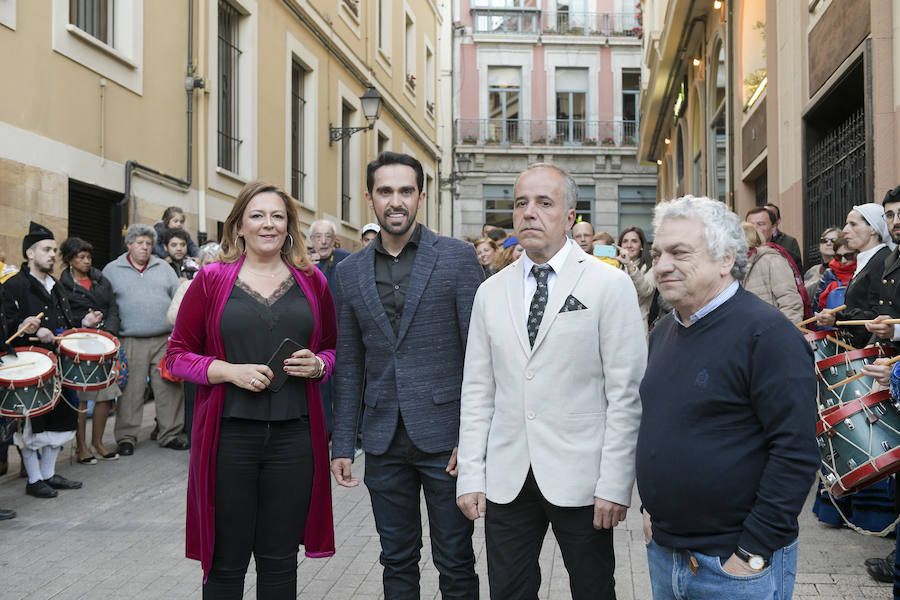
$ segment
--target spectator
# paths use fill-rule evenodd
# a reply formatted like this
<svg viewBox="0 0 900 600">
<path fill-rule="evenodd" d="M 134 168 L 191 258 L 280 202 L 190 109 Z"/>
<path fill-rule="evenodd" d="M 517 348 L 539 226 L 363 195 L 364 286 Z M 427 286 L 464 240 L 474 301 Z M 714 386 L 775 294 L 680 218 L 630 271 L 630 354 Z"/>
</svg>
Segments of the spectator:
<svg viewBox="0 0 900 600">
<path fill-rule="evenodd" d="M 0 251 L 0 284 L 3 284 L 19 270 L 15 265 L 6 263 L 6 258 L 5 254 L 1 248 Z"/>
<path fill-rule="evenodd" d="M 593 247 L 591 254 L 600 260 L 618 269 L 624 269 L 621 261 L 616 257 L 618 253 L 615 247 L 615 238 L 606 231 L 596 232 L 592 239 L 593 246 L 607 246 L 604 250 L 608 251 L 609 255 L 597 255 Z"/>
<path fill-rule="evenodd" d="M 856 259 L 858 252 L 848 247 L 846 237 L 839 232 L 833 245 L 834 256 L 829 262 L 815 292 L 816 310 L 819 311 L 830 306 L 828 300 L 832 291 L 839 287 L 846 287 L 851 279 L 856 268 Z M 833 303 L 834 307 L 839 305 L 843 302 Z"/>
<path fill-rule="evenodd" d="M 489 232 L 499 228 L 495 225 L 489 224 L 488 223 L 484 223 L 482 228 L 481 237 L 488 237 Z"/>
<path fill-rule="evenodd" d="M 492 270 L 495 274 L 500 271 L 517 260 L 525 250 L 518 242 L 516 236 L 508 236 L 502 243 L 502 248 L 497 253 L 492 264 Z"/>
<path fill-rule="evenodd" d="M 481 238 L 475 242 L 474 246 L 476 251 L 478 260 L 482 266 L 486 279 L 495 273 L 492 266 L 498 251 L 498 246 L 496 242 L 489 238 Z"/>
<path fill-rule="evenodd" d="M 814 305 L 817 303 L 817 292 L 820 283 L 829 264 L 834 257 L 836 247 L 835 243 L 840 233 L 840 229 L 836 227 L 829 227 L 823 231 L 819 239 L 819 252 L 820 262 L 808 268 L 804 276 L 804 284 L 808 294 Z"/>
<path fill-rule="evenodd" d="M 47 228 L 32 222 L 22 244 L 22 251 L 27 261 L 21 270 L 3 285 L 15 305 L 15 313 L 7 316 L 10 323 L 19 323 L 17 330 L 25 328 L 24 332 L 13 345 L 18 346 L 35 345 L 55 352 L 57 334 L 78 324 L 84 327 L 94 328 L 103 318 L 101 311 L 88 312 L 80 321 L 76 321 L 62 288 L 51 274 L 56 261 L 57 245 L 53 235 Z M 77 426 L 78 397 L 73 390 L 63 388 L 62 398 L 54 409 L 42 415 L 28 418 L 29 426 L 16 433 L 14 440 L 21 452 L 28 479 L 26 494 L 40 498 L 52 498 L 57 496 L 57 489 L 76 489 L 82 487 L 82 482 L 68 480 L 55 472 L 55 462 L 64 445 L 74 437 Z M 28 336 L 37 336 L 39 343 L 29 343 Z"/>
<path fill-rule="evenodd" d="M 166 317 L 166 312 L 179 285 L 179 279 L 163 260 L 151 254 L 155 238 L 154 228 L 143 224 L 131 224 L 125 234 L 126 252 L 103 268 L 103 275 L 111 282 L 120 314 L 120 342 L 128 357 L 129 379 L 124 391 L 118 402 L 115 435 L 120 455 L 131 456 L 134 452 L 143 418 L 144 395 L 148 377 L 156 403 L 156 419 L 159 427 L 158 442 L 161 447 L 184 451 L 190 447 L 183 433 L 183 392 L 181 384 L 163 378 L 158 366 L 163 360 L 171 328 Z"/>
<path fill-rule="evenodd" d="M 182 229 L 174 229 L 172 230 L 164 230 L 164 245 L 169 256 L 171 265 L 177 276 L 180 280 L 184 281 L 192 278 L 198 267 L 196 263 L 191 257 L 187 256 L 187 249 L 190 237 L 186 231 Z"/>
<path fill-rule="evenodd" d="M 361 230 L 361 236 L 360 240 L 361 244 L 361 249 L 364 248 L 374 240 L 380 230 L 378 223 L 366 223 Z"/>
<path fill-rule="evenodd" d="M 495 227 L 487 233 L 487 237 L 493 240 L 498 244 L 502 242 L 507 236 L 506 232 L 503 228 L 499 227 Z"/>
<path fill-rule="evenodd" d="M 796 269 L 802 273 L 801 254 L 801 250 L 797 239 L 787 234 L 780 230 L 781 222 L 781 216 L 779 207 L 773 203 L 768 203 L 764 206 L 773 213 L 775 218 L 774 224 L 775 228 L 773 232 L 771 241 L 786 249 L 794 260 Z"/>
<path fill-rule="evenodd" d="M 184 230 L 186 216 L 182 208 L 175 206 L 170 206 L 164 212 L 161 220 L 155 223 L 154 228 L 156 236 L 153 250 L 153 254 L 169 262 L 170 258 L 165 247 L 165 243 L 163 236 L 165 230 Z M 199 249 L 192 239 L 188 235 L 187 255 L 193 257 L 197 256 Z"/>
<path fill-rule="evenodd" d="M 7 299 L 3 286 L 0 284 L 0 337 L 0 352 L 8 352 L 12 347 L 4 342 L 11 335 L 10 328 L 7 324 L 7 320 L 6 315 L 12 313 L 14 309 L 12 305 L 12 301 Z M 0 508 L 0 520 L 6 520 L 15 518 L 17 513 L 13 510 Z M 0 475 L 4 475 L 8 468 L 6 455 L 4 455 L 0 464 L 1 470 Z M 0 417 L 0 430 L 7 422 L 4 417 Z M 8 451 L 8 443 L 4 445 L 4 451 Z"/>
<path fill-rule="evenodd" d="M 798 291 L 791 267 L 785 258 L 775 249 L 765 244 L 758 229 L 749 223 L 743 223 L 742 227 L 749 250 L 749 264 L 743 283 L 745 289 L 779 310 L 794 324 L 803 320 L 804 311 L 802 298 Z"/>
<path fill-rule="evenodd" d="M 105 317 L 96 327 L 117 337 L 119 330 L 119 313 L 111 283 L 92 264 L 93 245 L 77 237 L 70 237 L 61 244 L 60 248 L 64 267 L 59 280 L 63 291 L 68 299 L 75 320 L 79 322 L 92 310 L 99 310 Z M 76 436 L 76 452 L 78 461 L 82 464 L 97 464 L 94 450 L 102 461 L 116 460 L 120 457 L 115 450 L 109 450 L 102 441 L 109 412 L 115 399 L 122 394 L 117 382 L 110 386 L 99 391 L 82 391 L 78 393 L 80 409 L 85 412 L 79 412 Z M 94 403 L 93 410 L 91 444 L 86 441 L 86 409 L 90 401 Z"/>
<path fill-rule="evenodd" d="M 791 239 L 795 247 L 787 248 L 773 240 L 778 232 L 776 224 L 778 220 L 774 211 L 764 207 L 755 207 L 748 211 L 746 215 L 745 220 L 755 226 L 762 237 L 764 243 L 772 242 L 777 244 L 786 250 L 794 264 L 792 266 L 800 272 L 802 266 L 799 245 L 795 239 L 785 234 L 780 234 L 779 240 L 790 245 Z"/>
<path fill-rule="evenodd" d="M 592 254 L 593 250 L 593 242 L 594 230 L 591 224 L 586 221 L 579 221 L 572 227 L 572 238 L 583 251 L 588 254 Z"/>
<path fill-rule="evenodd" d="M 630 277 L 635 287 L 641 312 L 645 325 L 649 326 L 649 314 L 652 301 L 656 290 L 652 272 L 652 264 L 649 252 L 649 248 L 644 231 L 639 227 L 633 226 L 625 229 L 619 234 L 618 245 L 620 252 L 618 258 L 626 272 Z"/>
</svg>

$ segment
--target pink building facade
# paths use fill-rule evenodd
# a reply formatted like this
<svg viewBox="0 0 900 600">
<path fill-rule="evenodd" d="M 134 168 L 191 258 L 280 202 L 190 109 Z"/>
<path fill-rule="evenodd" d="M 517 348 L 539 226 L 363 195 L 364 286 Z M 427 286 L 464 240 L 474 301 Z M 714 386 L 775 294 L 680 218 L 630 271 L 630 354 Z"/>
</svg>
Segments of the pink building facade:
<svg viewBox="0 0 900 600">
<path fill-rule="evenodd" d="M 454 0 L 454 142 L 453 213 L 454 235 L 477 236 L 485 222 L 512 230 L 512 189 L 516 175 L 530 163 L 544 161 L 556 163 L 573 174 L 579 186 L 578 217 L 613 235 L 631 224 L 648 229 L 655 199 L 656 165 L 641 165 L 637 159 L 642 26 L 635 0 Z"/>
</svg>

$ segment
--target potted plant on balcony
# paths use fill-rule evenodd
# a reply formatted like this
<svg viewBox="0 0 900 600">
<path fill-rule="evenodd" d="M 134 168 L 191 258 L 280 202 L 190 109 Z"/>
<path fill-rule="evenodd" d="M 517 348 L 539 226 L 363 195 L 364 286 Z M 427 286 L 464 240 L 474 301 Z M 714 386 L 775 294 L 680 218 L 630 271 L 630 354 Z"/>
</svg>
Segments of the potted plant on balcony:
<svg viewBox="0 0 900 600">
<path fill-rule="evenodd" d="M 552 145 L 563 145 L 564 141 L 564 137 L 554 137 L 556 138 L 551 138 L 549 143 Z"/>
<path fill-rule="evenodd" d="M 615 141 L 613 137 L 607 137 L 602 140 L 601 145 L 605 147 L 616 146 Z"/>
<path fill-rule="evenodd" d="M 501 142 L 498 138 L 494 138 L 493 137 L 489 138 L 485 138 L 485 145 L 497 145 Z"/>
<path fill-rule="evenodd" d="M 585 138 L 581 143 L 585 146 L 596 146 L 598 141 L 594 138 Z"/>
<path fill-rule="evenodd" d="M 426 108 L 429 113 L 433 115 L 435 111 L 435 102 L 433 101 L 427 101 L 426 104 Z"/>
<path fill-rule="evenodd" d="M 477 143 L 477 138 L 478 137 L 469 135 L 470 136 L 464 136 L 462 139 L 462 143 L 465 144 L 469 145 L 473 145 Z"/>
<path fill-rule="evenodd" d="M 635 146 L 636 144 L 635 138 L 632 136 L 625 136 L 622 141 L 622 145 L 625 146 Z"/>
<path fill-rule="evenodd" d="M 513 137 L 509 139 L 509 143 L 512 145 L 519 145 L 519 146 L 523 145 L 523 142 L 522 138 L 518 137 Z"/>
<path fill-rule="evenodd" d="M 531 143 L 533 145 L 545 145 L 546 143 L 546 138 L 542 137 L 534 139 L 533 139 Z"/>
<path fill-rule="evenodd" d="M 415 75 L 411 74 L 407 74 L 406 79 L 406 84 L 413 90 L 415 90 L 416 84 L 416 79 Z"/>
</svg>

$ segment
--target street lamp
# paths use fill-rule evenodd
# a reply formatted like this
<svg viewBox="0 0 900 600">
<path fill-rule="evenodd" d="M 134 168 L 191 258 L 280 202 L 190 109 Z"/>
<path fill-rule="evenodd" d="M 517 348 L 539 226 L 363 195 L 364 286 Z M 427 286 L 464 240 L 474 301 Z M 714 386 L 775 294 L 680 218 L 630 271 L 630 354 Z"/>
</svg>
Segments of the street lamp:
<svg viewBox="0 0 900 600">
<path fill-rule="evenodd" d="M 461 154 L 456 158 L 456 162 L 458 169 L 457 171 L 451 173 L 449 177 L 439 179 L 439 183 L 440 187 L 446 187 L 466 178 L 464 172 L 468 170 L 471 160 L 467 154 Z"/>
<path fill-rule="evenodd" d="M 373 86 L 369 86 L 368 90 L 360 99 L 364 115 L 370 125 L 359 127 L 334 127 L 329 122 L 329 147 L 335 142 L 348 138 L 356 132 L 374 129 L 375 122 L 379 117 L 382 104 L 382 98 Z"/>
</svg>

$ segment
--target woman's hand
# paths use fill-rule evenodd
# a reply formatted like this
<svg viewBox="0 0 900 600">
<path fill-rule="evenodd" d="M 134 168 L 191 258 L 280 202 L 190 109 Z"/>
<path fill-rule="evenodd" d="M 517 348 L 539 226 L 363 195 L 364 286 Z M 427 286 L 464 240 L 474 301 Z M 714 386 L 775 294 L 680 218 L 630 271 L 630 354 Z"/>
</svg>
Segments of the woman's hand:
<svg viewBox="0 0 900 600">
<path fill-rule="evenodd" d="M 296 377 L 313 378 L 321 377 L 324 373 L 324 369 L 320 361 L 313 352 L 308 349 L 301 349 L 293 353 L 292 356 L 284 361 L 284 370 L 288 375 Z"/>
<path fill-rule="evenodd" d="M 888 362 L 890 360 L 885 358 L 876 359 L 873 364 L 864 366 L 861 370 L 865 375 L 873 377 L 876 383 L 883 389 L 889 389 L 890 385 L 891 373 L 893 365 L 883 364 Z M 873 389 L 873 392 L 879 390 Z"/>
<path fill-rule="evenodd" d="M 103 312 L 94 310 L 88 313 L 85 316 L 82 320 L 82 327 L 87 328 L 95 328 L 102 322 L 103 318 Z"/>
<path fill-rule="evenodd" d="M 260 392 L 267 388 L 274 376 L 271 370 L 267 365 L 259 364 L 231 364 L 229 370 L 230 376 L 229 381 L 234 385 L 243 389 L 255 392 Z"/>
<path fill-rule="evenodd" d="M 825 327 L 833 327 L 836 320 L 835 314 L 831 312 L 821 312 L 815 314 L 816 321 L 818 326 Z"/>
<path fill-rule="evenodd" d="M 893 337 L 894 331 L 894 326 L 889 324 L 885 324 L 881 322 L 892 318 L 888 315 L 879 315 L 871 322 L 866 324 L 865 326 L 868 331 L 877 335 L 878 337 L 889 340 Z"/>
</svg>

